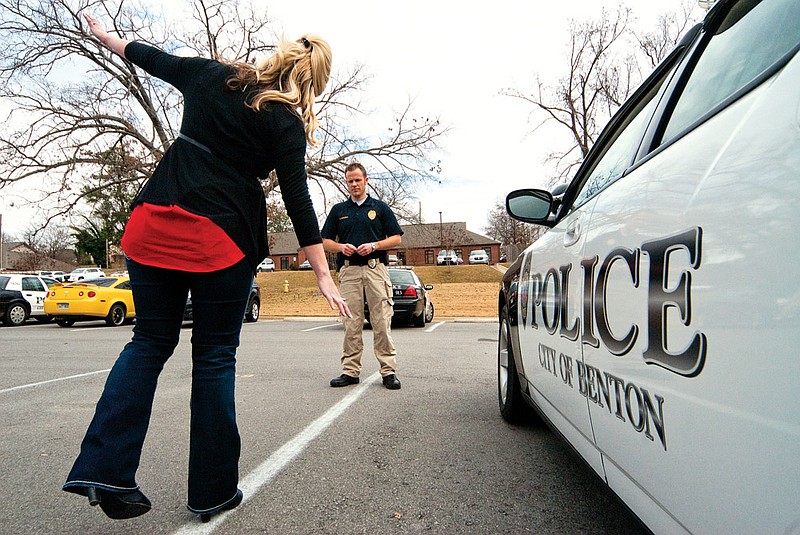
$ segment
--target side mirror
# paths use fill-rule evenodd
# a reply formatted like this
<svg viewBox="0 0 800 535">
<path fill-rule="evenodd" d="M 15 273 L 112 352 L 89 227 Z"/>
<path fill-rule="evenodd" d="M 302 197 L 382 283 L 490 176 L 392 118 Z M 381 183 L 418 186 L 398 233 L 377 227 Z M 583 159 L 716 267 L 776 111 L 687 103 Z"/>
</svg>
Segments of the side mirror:
<svg viewBox="0 0 800 535">
<path fill-rule="evenodd" d="M 551 193 L 544 190 L 530 189 L 514 190 L 506 196 L 506 209 L 509 215 L 513 218 L 524 222 L 540 224 L 548 224 L 552 210 L 553 204 L 553 197 Z"/>
</svg>

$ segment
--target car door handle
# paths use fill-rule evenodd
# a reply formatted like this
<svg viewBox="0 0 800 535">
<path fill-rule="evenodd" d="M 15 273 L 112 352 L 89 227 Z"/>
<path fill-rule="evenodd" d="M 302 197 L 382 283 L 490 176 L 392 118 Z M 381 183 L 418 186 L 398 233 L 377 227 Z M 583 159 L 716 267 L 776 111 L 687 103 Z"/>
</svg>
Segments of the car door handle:
<svg viewBox="0 0 800 535">
<path fill-rule="evenodd" d="M 582 231 L 582 227 L 580 217 L 574 219 L 568 223 L 564 234 L 563 241 L 565 247 L 568 247 L 576 243 L 580 238 Z"/>
</svg>

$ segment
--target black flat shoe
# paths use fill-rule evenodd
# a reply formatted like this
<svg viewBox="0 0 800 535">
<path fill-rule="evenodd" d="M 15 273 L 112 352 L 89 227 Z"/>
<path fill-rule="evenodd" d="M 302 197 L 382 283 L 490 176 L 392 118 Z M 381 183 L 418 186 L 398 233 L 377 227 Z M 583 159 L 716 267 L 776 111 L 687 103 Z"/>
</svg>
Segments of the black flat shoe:
<svg viewBox="0 0 800 535">
<path fill-rule="evenodd" d="M 123 492 L 114 492 L 94 487 L 86 487 L 86 495 L 91 506 L 99 505 L 103 512 L 110 518 L 115 520 L 132 518 L 140 516 L 148 512 L 152 507 L 150 500 L 139 490 Z"/>
<path fill-rule="evenodd" d="M 394 390 L 401 388 L 401 384 L 394 373 L 386 376 L 382 380 L 383 384 L 387 389 Z"/>
<path fill-rule="evenodd" d="M 231 510 L 239 506 L 243 500 L 243 492 L 238 488 L 236 495 L 230 500 L 221 506 L 217 508 L 199 514 L 201 522 L 205 523 L 209 522 L 212 517 L 225 511 Z"/>
<path fill-rule="evenodd" d="M 346 374 L 342 374 L 335 378 L 330 381 L 330 387 L 341 387 L 359 383 L 359 377 L 354 377 Z"/>
</svg>

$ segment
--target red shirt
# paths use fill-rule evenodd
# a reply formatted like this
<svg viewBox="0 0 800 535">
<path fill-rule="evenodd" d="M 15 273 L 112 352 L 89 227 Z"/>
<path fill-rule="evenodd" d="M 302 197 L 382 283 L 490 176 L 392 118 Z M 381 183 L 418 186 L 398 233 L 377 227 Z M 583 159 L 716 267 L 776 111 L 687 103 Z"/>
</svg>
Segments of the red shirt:
<svg viewBox="0 0 800 535">
<path fill-rule="evenodd" d="M 191 213 L 175 205 L 165 206 L 143 203 L 135 207 L 126 226 L 121 245 L 126 255 L 141 264 L 169 269 L 192 272 L 212 272 L 231 266 L 244 258 L 244 254 L 227 234 L 209 218 Z"/>
</svg>

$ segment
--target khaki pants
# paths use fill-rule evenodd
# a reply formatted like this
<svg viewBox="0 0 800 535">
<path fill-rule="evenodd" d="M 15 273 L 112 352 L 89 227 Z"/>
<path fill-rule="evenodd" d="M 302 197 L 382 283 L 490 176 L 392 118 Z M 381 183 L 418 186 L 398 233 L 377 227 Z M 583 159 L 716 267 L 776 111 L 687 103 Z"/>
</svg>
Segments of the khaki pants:
<svg viewBox="0 0 800 535">
<path fill-rule="evenodd" d="M 361 358 L 363 351 L 364 298 L 366 294 L 373 334 L 373 344 L 374 352 L 380 364 L 380 374 L 385 377 L 396 372 L 396 352 L 390 330 L 393 311 L 392 288 L 387 266 L 379 262 L 375 267 L 350 265 L 341 267 L 338 276 L 340 293 L 347 303 L 352 314 L 352 318 L 343 318 L 345 333 L 342 358 L 343 373 L 355 377 L 359 376 L 361 369 Z"/>
</svg>

